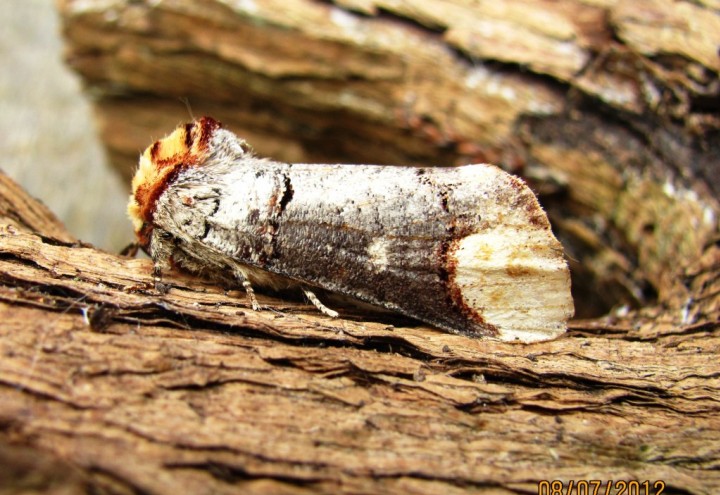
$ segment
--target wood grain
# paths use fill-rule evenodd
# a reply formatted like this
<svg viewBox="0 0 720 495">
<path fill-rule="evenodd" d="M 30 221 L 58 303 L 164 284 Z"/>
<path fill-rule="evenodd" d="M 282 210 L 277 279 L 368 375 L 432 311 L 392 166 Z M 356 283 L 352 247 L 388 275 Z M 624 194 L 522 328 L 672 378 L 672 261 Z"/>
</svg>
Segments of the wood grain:
<svg viewBox="0 0 720 495">
<path fill-rule="evenodd" d="M 34 205 L 14 199 L 2 202 L 7 225 L 0 230 L 0 332 L 0 444 L 14 484 L 28 483 L 26 456 L 37 452 L 40 486 L 122 493 L 537 493 L 538 480 L 664 480 L 668 493 L 718 493 L 720 270 L 719 108 L 718 12 L 711 2 L 566 0 L 558 1 L 373 0 L 228 2 L 219 0 L 107 1 L 58 0 L 67 42 L 67 59 L 94 95 L 104 141 L 119 168 L 129 177 L 140 150 L 191 117 L 181 99 L 188 99 L 195 115 L 213 115 L 264 154 L 281 161 L 445 165 L 489 161 L 526 177 L 535 188 L 569 257 L 577 313 L 594 319 L 574 320 L 567 335 L 555 341 L 523 346 L 453 336 L 407 322 L 347 309 L 343 320 L 328 320 L 303 303 L 262 296 L 266 311 L 252 312 L 241 292 L 209 286 L 180 274 L 167 278 L 168 294 L 153 290 L 150 261 L 117 257 L 61 237 L 52 225 L 33 220 Z M 22 197 L 2 180 L 5 198 Z"/>
<path fill-rule="evenodd" d="M 0 234 L 0 441 L 7 458 L 7 487 L 27 486 L 26 466 L 16 452 L 36 453 L 34 486 L 70 494 L 91 490 L 114 493 L 535 493 L 540 480 L 619 479 L 664 480 L 670 493 L 711 494 L 719 487 L 717 445 L 720 441 L 719 326 L 717 320 L 678 325 L 659 317 L 575 322 L 566 337 L 528 346 L 460 337 L 408 322 L 363 319 L 357 312 L 348 319 L 330 320 L 305 304 L 261 296 L 263 311 L 253 311 L 240 291 L 225 291 L 179 274 L 165 278 L 170 291 L 161 295 L 153 289 L 151 261 L 125 258 L 29 232 L 5 219 Z M 22 201 L 11 217 L 25 219 L 27 202 Z"/>
</svg>

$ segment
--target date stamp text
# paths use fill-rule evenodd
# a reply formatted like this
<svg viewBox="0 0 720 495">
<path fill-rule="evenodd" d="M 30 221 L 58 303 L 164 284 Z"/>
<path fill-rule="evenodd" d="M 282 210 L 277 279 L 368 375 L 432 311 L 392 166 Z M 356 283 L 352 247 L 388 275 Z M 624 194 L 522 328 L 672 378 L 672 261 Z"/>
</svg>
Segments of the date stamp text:
<svg viewBox="0 0 720 495">
<path fill-rule="evenodd" d="M 620 480 L 616 481 L 610 480 L 569 480 L 565 481 L 555 480 L 551 481 L 545 480 L 538 481 L 537 492 L 538 495 L 662 495 L 665 490 L 666 486 L 665 482 L 661 480 L 653 481 Z"/>
</svg>

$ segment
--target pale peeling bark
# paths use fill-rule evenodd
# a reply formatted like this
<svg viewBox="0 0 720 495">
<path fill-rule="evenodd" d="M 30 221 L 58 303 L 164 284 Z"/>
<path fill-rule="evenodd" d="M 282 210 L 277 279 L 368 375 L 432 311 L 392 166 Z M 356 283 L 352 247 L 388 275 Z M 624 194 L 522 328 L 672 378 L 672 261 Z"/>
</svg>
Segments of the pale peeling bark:
<svg viewBox="0 0 720 495">
<path fill-rule="evenodd" d="M 658 318 L 575 322 L 566 336 L 550 342 L 522 345 L 468 338 L 378 317 L 370 322 L 358 314 L 348 319 L 331 320 L 307 305 L 259 296 L 269 310 L 253 311 L 240 291 L 226 292 L 179 275 L 166 276 L 167 294 L 154 291 L 151 261 L 119 257 L 64 240 L 56 221 L 12 184 L 3 177 L 0 197 L 5 205 L 0 237 L 0 438 L 6 485 L 60 494 L 102 489 L 106 493 L 536 493 L 539 480 L 664 480 L 670 493 L 711 494 L 720 487 L 717 446 L 720 442 L 719 362 L 720 340 L 717 321 L 678 326 Z"/>
</svg>

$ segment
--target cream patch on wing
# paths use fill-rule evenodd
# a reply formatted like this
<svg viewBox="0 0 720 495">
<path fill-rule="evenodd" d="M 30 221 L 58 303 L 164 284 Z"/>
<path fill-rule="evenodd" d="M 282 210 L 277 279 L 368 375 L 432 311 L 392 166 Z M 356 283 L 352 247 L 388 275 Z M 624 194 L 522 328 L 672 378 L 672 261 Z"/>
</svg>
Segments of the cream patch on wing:
<svg viewBox="0 0 720 495">
<path fill-rule="evenodd" d="M 566 331 L 565 322 L 572 316 L 574 306 L 569 290 L 570 280 L 561 245 L 554 237 L 549 229 L 522 228 L 500 225 L 491 230 L 473 234 L 458 240 L 454 254 L 455 273 L 452 281 L 459 291 L 464 304 L 479 315 L 484 322 L 498 329 L 501 340 L 511 341 L 517 339 L 528 342 L 551 339 Z"/>
<path fill-rule="evenodd" d="M 368 246 L 367 251 L 368 259 L 372 267 L 373 271 L 381 272 L 387 269 L 388 265 L 388 240 L 381 238 L 377 238 Z"/>
</svg>

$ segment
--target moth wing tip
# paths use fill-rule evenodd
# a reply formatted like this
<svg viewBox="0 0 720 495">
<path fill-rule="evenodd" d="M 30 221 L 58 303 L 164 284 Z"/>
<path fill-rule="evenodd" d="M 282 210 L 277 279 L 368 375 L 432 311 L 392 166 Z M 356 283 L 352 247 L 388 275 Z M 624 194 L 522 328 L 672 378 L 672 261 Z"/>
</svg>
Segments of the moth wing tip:
<svg viewBox="0 0 720 495">
<path fill-rule="evenodd" d="M 497 331 L 497 337 L 504 341 L 536 342 L 556 338 L 566 331 L 567 322 L 575 312 L 570 287 L 570 274 L 559 244 L 549 230 L 528 229 L 524 232 L 485 232 L 471 235 L 459 240 L 457 248 L 454 254 L 456 267 L 453 282 L 461 297 L 463 303 L 478 320 Z"/>
</svg>

